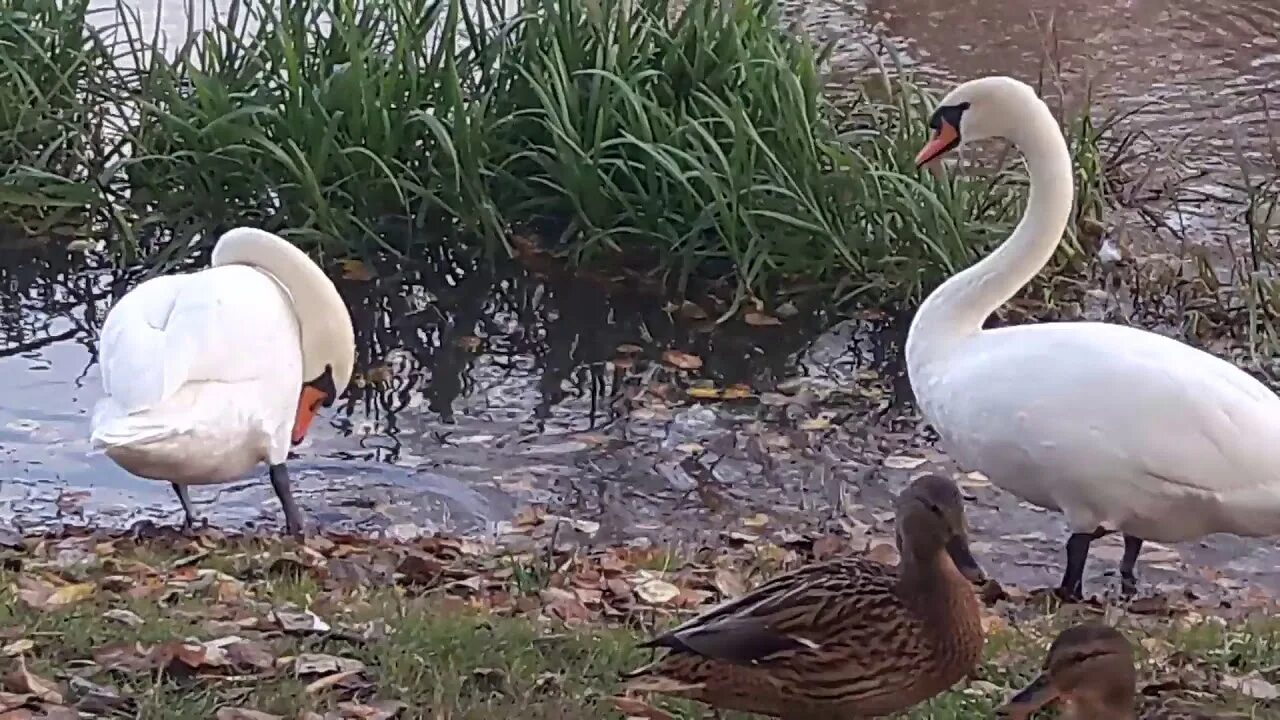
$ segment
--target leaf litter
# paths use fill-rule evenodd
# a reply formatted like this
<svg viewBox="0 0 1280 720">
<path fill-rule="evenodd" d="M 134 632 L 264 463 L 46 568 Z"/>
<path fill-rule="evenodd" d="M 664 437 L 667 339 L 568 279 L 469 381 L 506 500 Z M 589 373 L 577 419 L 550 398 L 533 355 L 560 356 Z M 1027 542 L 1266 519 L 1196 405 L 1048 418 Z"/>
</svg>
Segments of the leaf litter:
<svg viewBox="0 0 1280 720">
<path fill-rule="evenodd" d="M 422 613 L 450 617 L 453 613 L 531 625 L 539 642 L 559 643 L 564 632 L 593 636 L 640 624 L 625 643 L 748 590 L 776 572 L 851 551 L 892 566 L 898 559 L 892 537 L 867 524 L 856 529 L 860 536 L 774 532 L 772 515 L 750 513 L 714 544 L 669 549 L 652 545 L 578 546 L 562 541 L 558 529 L 570 521 L 532 505 L 505 528 L 506 541 L 432 536 L 403 541 L 331 533 L 298 541 L 271 537 L 227 536 L 212 529 L 188 538 L 172 531 L 147 539 L 101 531 L 71 531 L 59 537 L 25 538 L 20 555 L 22 570 L 3 574 L 14 616 L 0 628 L 0 662 L 5 662 L 0 718 L 135 716 L 151 682 L 201 689 L 219 702 L 203 716 L 227 720 L 429 717 L 422 704 L 431 702 L 386 679 L 398 655 L 387 650 L 415 634 L 404 626 Z M 970 684 L 963 697 L 995 703 L 1021 679 L 1005 673 L 1012 666 L 1034 671 L 1054 633 L 1070 622 L 1100 614 L 1129 628 L 1157 669 L 1143 687 L 1146 693 L 1276 710 L 1280 655 L 1261 651 L 1280 625 L 1254 626 L 1269 608 L 1256 597 L 1231 607 L 1199 608 L 1182 596 L 1158 593 L 1125 606 L 1068 606 L 1046 615 L 1042 596 L 992 582 L 981 592 L 986 605 L 983 626 L 992 638 L 987 667 Z M 592 693 L 599 706 L 585 717 L 675 718 L 662 702 L 618 694 L 619 688 L 601 675 Z M 493 658 L 484 665 L 448 669 L 489 700 L 511 693 L 510 667 Z M 534 702 L 551 702 L 559 693 L 571 700 L 563 670 L 545 667 L 527 691 Z M 92 624 L 91 641 L 72 646 L 33 627 L 75 619 Z M 1179 633 L 1220 634 L 1200 656 L 1179 644 Z M 286 698 L 263 696 L 261 687 L 290 687 Z M 88 552 L 96 562 L 68 564 L 58 559 Z"/>
</svg>

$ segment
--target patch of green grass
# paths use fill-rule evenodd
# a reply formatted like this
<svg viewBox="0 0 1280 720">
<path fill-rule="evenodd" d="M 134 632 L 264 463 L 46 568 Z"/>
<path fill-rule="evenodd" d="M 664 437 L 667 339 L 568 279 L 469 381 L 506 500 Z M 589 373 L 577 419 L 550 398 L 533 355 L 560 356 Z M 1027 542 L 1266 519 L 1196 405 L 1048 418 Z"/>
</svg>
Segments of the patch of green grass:
<svg viewBox="0 0 1280 720">
<path fill-rule="evenodd" d="M 139 718 L 209 718 L 225 707 L 244 707 L 294 718 L 302 712 L 340 712 L 344 702 L 401 701 L 405 718 L 485 719 L 500 716 L 572 720 L 620 718 L 610 698 L 622 691 L 618 675 L 647 661 L 651 655 L 634 647 L 648 632 L 634 628 L 635 616 L 624 626 L 599 619 L 568 627 L 540 613 L 539 590 L 531 589 L 487 610 L 466 598 L 386 584 L 338 584 L 310 572 L 283 572 L 278 560 L 293 553 L 236 544 L 214 544 L 202 558 L 151 543 L 107 551 L 107 557 L 59 574 L 95 584 L 93 594 L 63 607 L 32 607 L 20 593 L 33 582 L 48 578 L 43 561 L 0 573 L 0 643 L 8 656 L 21 655 L 28 671 L 67 687 L 72 675 L 106 686 L 137 703 L 128 710 Z M 1267 705 L 1224 689 L 1223 679 L 1258 675 L 1273 682 L 1280 662 L 1280 622 L 1265 616 L 1235 621 L 1189 616 L 1152 618 L 1112 612 L 1109 620 L 1126 632 L 1139 650 L 1142 684 L 1156 683 L 1161 697 L 1171 693 L 1220 710 L 1236 710 L 1266 718 Z M 996 621 L 988 638 L 985 661 L 973 678 L 903 717 L 939 720 L 988 717 L 1007 695 L 1037 673 L 1048 643 L 1057 632 L 1082 618 L 1066 610 L 1051 616 L 1024 606 L 1013 621 Z M 153 668 L 132 672 L 105 669 L 104 648 L 207 642 L 231 636 L 244 638 L 276 659 L 275 668 L 229 671 L 205 666 L 195 673 Z M 361 688 L 315 687 L 316 676 L 297 677 L 291 659 L 305 653 L 322 653 L 365 664 L 367 681 Z M 271 620 L 273 611 L 312 612 L 333 627 L 317 633 L 284 632 Z M 647 700 L 680 720 L 703 718 L 703 708 L 692 702 L 654 697 Z M 46 553 L 62 562 L 72 550 Z M 125 609 L 136 619 L 122 623 Z"/>
</svg>

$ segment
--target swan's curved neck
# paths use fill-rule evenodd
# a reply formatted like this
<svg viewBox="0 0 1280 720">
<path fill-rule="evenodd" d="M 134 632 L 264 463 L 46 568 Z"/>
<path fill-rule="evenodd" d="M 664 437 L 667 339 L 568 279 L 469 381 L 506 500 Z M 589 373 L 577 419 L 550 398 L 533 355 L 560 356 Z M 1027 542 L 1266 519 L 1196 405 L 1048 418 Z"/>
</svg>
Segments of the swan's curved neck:
<svg viewBox="0 0 1280 720">
<path fill-rule="evenodd" d="M 211 266 L 242 264 L 255 267 L 269 275 L 282 285 L 291 297 L 301 336 L 304 381 L 314 381 L 329 367 L 341 393 L 350 375 L 355 351 L 353 329 L 349 311 L 333 284 L 318 266 L 299 249 L 276 235 L 255 228 L 239 227 L 228 231 L 220 237 L 212 252 Z"/>
<path fill-rule="evenodd" d="M 987 257 L 943 283 L 923 302 L 911 324 L 906 348 L 908 368 L 922 367 L 945 356 L 958 341 L 980 332 L 987 317 L 1015 294 L 1048 262 L 1060 241 L 1069 219 L 1074 197 L 1074 181 L 1070 154 L 1059 126 L 1045 104 L 1037 98 L 1032 106 L 1015 110 L 1025 116 L 1024 132 L 1013 140 L 1025 156 L 1030 182 L 1030 192 L 1026 209 L 1019 223 L 1008 239 Z"/>
</svg>

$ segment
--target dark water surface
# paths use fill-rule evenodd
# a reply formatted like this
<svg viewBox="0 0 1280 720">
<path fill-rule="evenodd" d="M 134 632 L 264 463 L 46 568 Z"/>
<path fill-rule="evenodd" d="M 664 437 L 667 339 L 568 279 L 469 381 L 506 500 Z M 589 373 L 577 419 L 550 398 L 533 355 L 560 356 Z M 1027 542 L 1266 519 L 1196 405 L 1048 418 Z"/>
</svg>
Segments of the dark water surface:
<svg viewBox="0 0 1280 720">
<path fill-rule="evenodd" d="M 804 315 L 770 328 L 735 322 L 712 332 L 712 321 L 649 296 L 610 296 L 596 280 L 546 276 L 515 266 L 496 270 L 444 253 L 413 268 L 380 268 L 372 280 L 340 279 L 357 325 L 360 383 L 319 422 L 291 461 L 300 503 L 312 524 L 408 536 L 433 531 L 497 534 L 519 509 L 533 502 L 566 519 L 565 534 L 584 540 L 706 541 L 841 530 L 862 543 L 891 541 L 891 495 L 919 471 L 956 471 L 932 445 L 910 407 L 898 357 L 900 324 L 874 317 L 846 320 L 819 334 L 822 319 Z M 70 524 L 124 525 L 143 519 L 173 524 L 181 516 L 167 485 L 130 477 L 87 446 L 88 416 L 101 391 L 94 356 L 97 329 L 111 301 L 137 282 L 141 273 L 109 270 L 87 255 L 25 240 L 0 246 L 0 398 L 0 516 L 28 531 Z M 1060 517 L 1022 504 L 972 474 L 960 476 L 970 501 L 975 549 L 1002 581 L 1041 584 L 1055 580 L 1065 528 Z M 1150 578 L 1191 584 L 1208 594 L 1241 588 L 1245 577 L 1280 590 L 1280 554 L 1271 541 L 1248 541 L 1223 536 L 1173 549 L 1149 546 Z M 227 485 L 192 489 L 200 513 L 222 527 L 278 526 L 278 504 L 261 473 Z M 741 384 L 751 398 L 704 403 L 690 387 L 729 388 Z M 683 373 L 661 359 L 671 349 L 702 359 L 699 370 Z M 1109 539 L 1100 543 L 1095 572 L 1112 569 L 1121 549 Z"/>
</svg>

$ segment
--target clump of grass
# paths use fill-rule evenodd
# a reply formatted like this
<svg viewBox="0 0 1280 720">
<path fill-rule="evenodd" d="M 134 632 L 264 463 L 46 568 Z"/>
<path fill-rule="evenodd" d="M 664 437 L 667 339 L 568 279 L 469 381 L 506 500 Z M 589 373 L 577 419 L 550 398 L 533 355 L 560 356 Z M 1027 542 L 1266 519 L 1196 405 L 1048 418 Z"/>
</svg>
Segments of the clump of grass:
<svg viewBox="0 0 1280 720">
<path fill-rule="evenodd" d="M 220 19 L 163 53 L 141 40 L 137 15 L 117 6 L 119 45 L 108 44 L 85 15 L 88 0 L 75 0 L 79 13 L 61 14 L 56 0 L 21 0 L 37 10 L 30 21 L 61 46 L 92 48 L 111 67 L 67 85 L 66 98 L 86 113 L 110 113 L 115 142 L 94 144 L 92 132 L 57 126 L 85 145 L 83 167 L 56 165 L 48 171 L 75 187 L 99 190 L 93 200 L 130 239 L 150 225 L 212 228 L 247 222 L 286 232 L 297 241 L 343 254 L 374 250 L 413 255 L 442 235 L 459 235 L 494 251 L 506 242 L 510 226 L 534 222 L 555 232 L 548 245 L 576 262 L 595 263 L 607 257 L 665 274 L 679 291 L 693 278 L 722 280 L 738 300 L 791 289 L 838 286 L 841 299 L 884 306 L 907 304 L 1004 235 L 1019 212 L 1017 175 L 1002 171 L 985 180 L 923 174 L 911 163 L 934 98 L 905 78 L 885 73 L 875 81 L 888 89 L 875 98 L 858 87 L 843 89 L 845 112 L 837 111 L 822 82 L 826 52 L 782 29 L 774 0 L 635 0 L 526 0 L 510 6 L 498 0 L 299 0 L 284 7 L 269 0 L 228 0 Z M 1099 141 L 1095 127 L 1079 127 L 1085 151 Z M 58 117 L 53 99 L 28 99 Z M 57 147 L 56 139 L 36 138 L 31 147 Z"/>
<path fill-rule="evenodd" d="M 47 0 L 13 0 L 0 9 L 0 212 L 10 221 L 26 222 L 44 220 L 32 228 L 38 232 L 70 210 L 95 203 L 99 198 L 89 178 L 102 167 L 95 144 L 103 141 L 104 117 L 96 111 L 95 89 L 103 87 L 116 58 L 90 22 L 90 0 L 54 3 Z"/>
<path fill-rule="evenodd" d="M 166 221 L 180 216 L 214 224 L 254 221 L 293 231 L 294 238 L 345 252 L 367 250 L 369 242 L 385 237 L 378 224 L 386 219 L 412 217 L 419 228 L 466 228 L 474 237 L 498 238 L 502 222 L 486 193 L 488 122 L 482 107 L 469 102 L 475 80 L 469 72 L 484 63 L 491 35 L 485 23 L 467 16 L 461 0 L 380 0 L 368 2 L 297 2 L 284 7 L 268 0 L 238 0 L 228 5 L 229 17 L 196 34 L 169 60 L 155 63 L 142 88 L 139 118 L 131 133 L 130 187 L 141 190 Z"/>
</svg>

